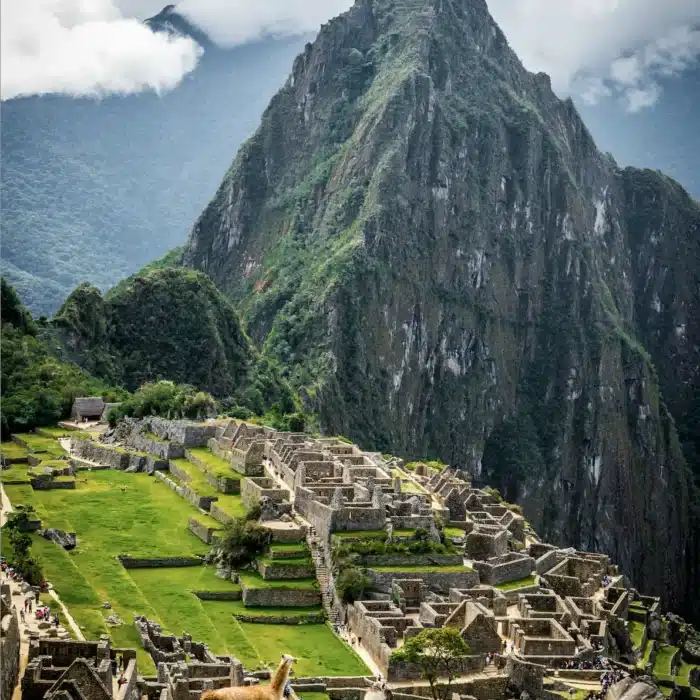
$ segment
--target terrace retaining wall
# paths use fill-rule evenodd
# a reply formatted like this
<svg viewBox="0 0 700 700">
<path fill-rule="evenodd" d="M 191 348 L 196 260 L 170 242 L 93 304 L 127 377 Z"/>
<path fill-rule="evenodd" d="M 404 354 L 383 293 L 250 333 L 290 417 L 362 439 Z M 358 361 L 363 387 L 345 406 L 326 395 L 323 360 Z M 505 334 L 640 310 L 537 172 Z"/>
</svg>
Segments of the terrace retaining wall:
<svg viewBox="0 0 700 700">
<path fill-rule="evenodd" d="M 313 589 L 289 589 L 276 587 L 264 588 L 248 588 L 242 583 L 242 598 L 243 602 L 246 607 L 309 607 L 321 604 L 321 596 L 320 591 Z"/>
<path fill-rule="evenodd" d="M 160 568 L 183 567 L 200 566 L 204 564 L 203 558 L 195 557 L 174 557 L 152 558 L 143 558 L 131 557 L 128 555 L 118 555 L 117 558 L 125 569 L 152 568 Z"/>
</svg>

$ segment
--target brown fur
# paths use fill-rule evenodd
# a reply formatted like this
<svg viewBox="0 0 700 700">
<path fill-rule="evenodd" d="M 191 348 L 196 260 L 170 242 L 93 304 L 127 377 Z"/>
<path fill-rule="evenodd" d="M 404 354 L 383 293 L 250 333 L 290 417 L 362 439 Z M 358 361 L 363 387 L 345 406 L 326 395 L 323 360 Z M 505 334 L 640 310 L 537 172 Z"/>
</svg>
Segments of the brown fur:
<svg viewBox="0 0 700 700">
<path fill-rule="evenodd" d="M 203 693 L 200 700 L 282 700 L 284 688 L 290 672 L 294 658 L 284 656 L 269 684 L 263 685 L 229 687 L 217 690 L 208 690 Z"/>
</svg>

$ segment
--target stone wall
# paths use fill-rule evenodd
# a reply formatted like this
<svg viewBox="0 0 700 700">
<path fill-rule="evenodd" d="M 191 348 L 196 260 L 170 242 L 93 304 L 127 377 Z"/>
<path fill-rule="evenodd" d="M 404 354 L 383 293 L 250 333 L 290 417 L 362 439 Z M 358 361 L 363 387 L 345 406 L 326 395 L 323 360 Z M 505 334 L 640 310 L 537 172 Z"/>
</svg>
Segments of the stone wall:
<svg viewBox="0 0 700 700">
<path fill-rule="evenodd" d="M 221 531 L 220 528 L 209 527 L 200 521 L 195 517 L 188 517 L 188 529 L 206 544 L 210 545 L 215 544 L 218 540 L 218 535 Z"/>
<path fill-rule="evenodd" d="M 539 697 L 543 687 L 543 681 L 546 669 L 542 666 L 527 662 L 513 655 L 509 655 L 506 662 L 505 671 L 508 676 L 512 686 L 521 692 L 525 691 L 534 697 Z"/>
<path fill-rule="evenodd" d="M 212 502 L 210 506 L 210 510 L 209 512 L 212 517 L 223 525 L 227 525 L 233 521 L 233 518 L 219 507 L 216 502 Z"/>
<path fill-rule="evenodd" d="M 116 448 L 97 443 L 92 440 L 73 437 L 71 440 L 71 453 L 79 458 L 100 464 L 104 464 L 116 469 L 125 470 L 128 466 L 128 454 L 118 451 Z"/>
<path fill-rule="evenodd" d="M 540 556 L 536 559 L 535 568 L 537 574 L 543 574 L 545 573 L 557 565 L 559 561 L 558 553 L 556 549 L 551 549 Z"/>
<path fill-rule="evenodd" d="M 185 457 L 191 462 L 204 471 L 207 482 L 218 491 L 225 494 L 239 494 L 241 487 L 241 479 L 233 476 L 227 476 L 224 474 L 212 472 L 211 467 L 205 462 L 199 459 L 190 451 L 185 450 Z"/>
<path fill-rule="evenodd" d="M 124 568 L 128 569 L 145 568 L 162 568 L 179 567 L 200 566 L 204 563 L 202 558 L 194 557 L 177 557 L 155 558 L 136 558 L 125 555 L 118 555 L 118 559 Z"/>
<path fill-rule="evenodd" d="M 262 440 L 253 442 L 247 450 L 243 450 L 233 447 L 231 450 L 231 464 L 234 469 L 245 476 L 263 476 L 264 472 L 262 461 L 265 443 Z"/>
<path fill-rule="evenodd" d="M 528 577 L 532 572 L 535 567 L 535 560 L 528 556 L 514 553 L 510 553 L 498 558 L 488 560 L 484 562 L 475 561 L 474 567 L 479 573 L 481 583 L 492 585 L 496 585 L 500 583 L 518 580 Z"/>
<path fill-rule="evenodd" d="M 193 447 L 206 446 L 209 439 L 215 437 L 218 426 L 214 424 L 210 425 L 185 421 L 173 421 L 156 417 L 148 419 L 150 431 L 162 439 L 183 445 L 187 447 Z"/>
<path fill-rule="evenodd" d="M 241 488 L 241 500 L 246 507 L 251 508 L 258 504 L 263 496 L 269 498 L 272 502 L 279 503 L 289 501 L 290 495 L 290 491 L 277 487 L 275 480 L 265 477 L 251 477 L 242 479 Z"/>
<path fill-rule="evenodd" d="M 192 591 L 195 596 L 202 600 L 242 600 L 242 593 L 240 588 L 232 588 L 231 590 L 221 591 Z"/>
<path fill-rule="evenodd" d="M 148 455 L 141 455 L 127 452 L 110 445 L 102 444 L 89 439 L 84 439 L 73 437 L 71 441 L 71 452 L 76 458 L 117 469 L 127 471 L 152 473 L 157 469 L 167 468 L 167 461 Z"/>
<path fill-rule="evenodd" d="M 138 673 L 135 659 L 131 659 L 127 664 L 126 668 L 123 673 L 123 675 L 126 681 L 118 691 L 115 700 L 140 700 L 141 696 L 137 681 L 138 681 Z"/>
<path fill-rule="evenodd" d="M 451 571 L 443 572 L 420 572 L 420 576 L 426 588 L 447 594 L 450 588 L 471 588 L 479 584 L 479 578 L 478 573 L 465 567 L 464 571 L 456 572 Z M 403 573 L 399 570 L 387 572 L 369 569 L 368 573 L 375 588 L 384 593 L 390 593 L 393 578 L 406 578 L 414 574 L 408 571 Z"/>
<path fill-rule="evenodd" d="M 292 625 L 315 624 L 322 624 L 325 620 L 325 615 L 321 612 L 316 613 L 309 613 L 302 615 L 272 615 L 259 616 L 236 613 L 233 615 L 235 619 L 241 622 L 246 622 L 260 624 L 275 624 Z"/>
<path fill-rule="evenodd" d="M 380 567 L 385 566 L 398 567 L 405 566 L 409 567 L 424 566 L 459 566 L 463 565 L 463 559 L 461 555 L 417 554 L 398 554 L 359 555 L 351 556 L 353 563 L 362 567 Z"/>
<path fill-rule="evenodd" d="M 321 601 L 320 591 L 315 589 L 269 588 L 248 588 L 242 583 L 242 599 L 246 607 L 309 607 L 319 605 Z"/>
<path fill-rule="evenodd" d="M 19 674 L 20 646 L 20 634 L 18 621 L 13 606 L 8 614 L 4 614 L 0 623 L 2 633 L 0 637 L 0 698 L 11 698 L 14 688 L 17 683 Z"/>
<path fill-rule="evenodd" d="M 212 503 L 217 500 L 217 496 L 202 496 L 187 484 L 178 484 L 161 471 L 155 471 L 155 477 L 162 481 L 180 496 L 186 500 L 195 507 L 208 512 L 211 508 Z"/>
<path fill-rule="evenodd" d="M 287 580 L 292 579 L 311 578 L 316 576 L 315 568 L 310 558 L 307 565 L 298 565 L 286 563 L 284 559 L 268 561 L 262 559 L 258 561 L 258 570 L 263 579 L 270 580 L 279 579 L 283 579 Z"/>
<path fill-rule="evenodd" d="M 165 441 L 158 439 L 149 437 L 141 433 L 133 431 L 127 440 L 127 444 L 139 451 L 146 452 L 164 460 L 176 459 L 184 457 L 185 449 L 183 445 Z"/>
</svg>

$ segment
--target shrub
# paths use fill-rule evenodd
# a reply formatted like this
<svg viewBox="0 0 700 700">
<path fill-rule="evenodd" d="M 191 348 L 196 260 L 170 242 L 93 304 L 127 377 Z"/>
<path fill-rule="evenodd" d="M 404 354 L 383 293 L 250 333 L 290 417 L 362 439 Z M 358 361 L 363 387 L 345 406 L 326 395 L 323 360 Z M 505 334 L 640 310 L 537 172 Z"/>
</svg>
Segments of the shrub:
<svg viewBox="0 0 700 700">
<path fill-rule="evenodd" d="M 259 506 L 241 518 L 236 518 L 225 528 L 220 541 L 216 546 L 216 552 L 221 562 L 233 568 L 244 568 L 253 562 L 259 555 L 263 554 L 269 545 L 272 537 L 271 532 L 258 524 L 257 519 L 260 514 Z"/>
<path fill-rule="evenodd" d="M 362 598 L 364 593 L 371 585 L 371 578 L 358 568 L 354 567 L 348 567 L 341 572 L 336 581 L 336 588 L 343 602 L 348 603 L 352 603 Z"/>
<path fill-rule="evenodd" d="M 187 385 L 182 385 L 169 381 L 162 380 L 157 382 L 147 383 L 117 407 L 111 410 L 107 417 L 112 423 L 121 417 L 128 416 L 139 418 L 152 415 L 158 415 L 170 418 L 187 418 L 195 420 L 201 420 L 216 415 L 217 411 L 216 402 L 212 396 L 205 392 L 197 391 L 194 387 Z"/>
</svg>

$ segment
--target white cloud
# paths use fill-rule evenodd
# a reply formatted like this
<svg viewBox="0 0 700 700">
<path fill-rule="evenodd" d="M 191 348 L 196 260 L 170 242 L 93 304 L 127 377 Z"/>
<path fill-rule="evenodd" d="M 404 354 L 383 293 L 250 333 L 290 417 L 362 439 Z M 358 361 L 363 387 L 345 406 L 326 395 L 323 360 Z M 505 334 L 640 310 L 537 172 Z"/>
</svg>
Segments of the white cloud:
<svg viewBox="0 0 700 700">
<path fill-rule="evenodd" d="M 177 4 L 177 10 L 197 24 L 216 42 L 223 45 L 234 45 L 266 35 L 297 34 L 317 30 L 321 24 L 345 11 L 354 3 L 350 0 L 183 0 Z"/>
<path fill-rule="evenodd" d="M 0 79 L 0 93 L 3 100 L 25 95 L 55 93 L 77 96 L 98 96 L 115 93 L 122 94 L 149 89 L 164 91 L 175 87 L 184 75 L 195 67 L 201 48 L 191 40 L 153 33 L 137 19 L 123 16 L 112 0 L 2 0 L 0 60 L 2 64 Z"/>
<path fill-rule="evenodd" d="M 621 100 L 631 112 L 652 105 L 661 95 L 663 81 L 686 70 L 700 58 L 700 2 L 696 0 L 487 0 L 489 8 L 528 70 L 548 72 L 558 93 L 575 93 L 591 104 L 610 98 Z M 172 88 L 195 64 L 198 50 L 190 41 L 151 34 L 139 21 L 158 12 L 168 0 L 2 0 L 2 97 L 55 91 L 78 95 Z M 324 22 L 348 8 L 354 0 L 181 0 L 176 8 L 222 45 L 230 46 L 271 34 L 291 34 L 314 31 Z"/>
<path fill-rule="evenodd" d="M 487 0 L 490 10 L 508 38 L 509 42 L 529 70 L 549 72 L 555 89 L 561 93 L 576 93 L 590 104 L 612 97 L 621 100 L 630 112 L 654 105 L 661 95 L 663 80 L 678 75 L 700 60 L 700 1 L 690 0 Z"/>
</svg>

